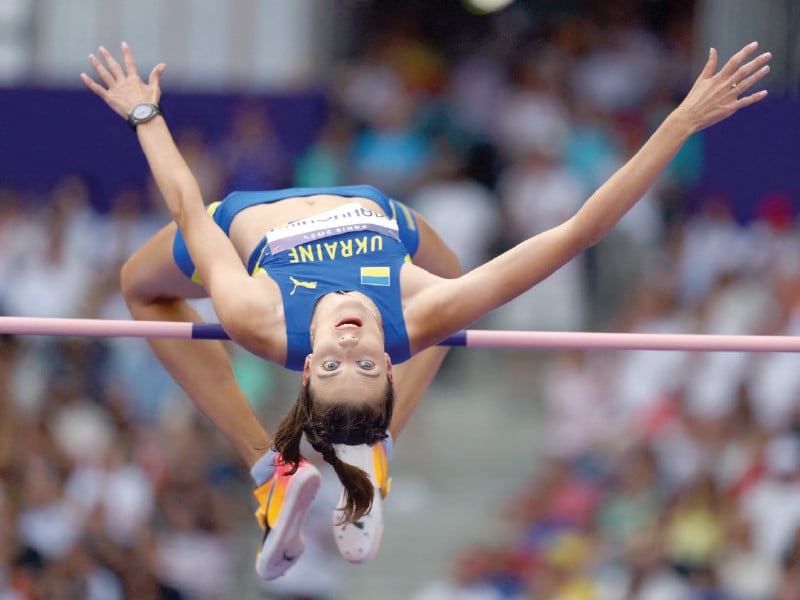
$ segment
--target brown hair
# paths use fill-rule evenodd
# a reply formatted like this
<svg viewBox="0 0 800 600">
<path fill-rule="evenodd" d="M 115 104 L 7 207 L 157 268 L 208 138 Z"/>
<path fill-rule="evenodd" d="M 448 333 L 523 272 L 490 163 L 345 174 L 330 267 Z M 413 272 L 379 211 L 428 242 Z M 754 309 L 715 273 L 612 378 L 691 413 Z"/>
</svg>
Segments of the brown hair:
<svg viewBox="0 0 800 600">
<path fill-rule="evenodd" d="M 300 446 L 303 432 L 310 444 L 334 469 L 345 490 L 345 505 L 343 509 L 343 522 L 355 523 L 371 509 L 373 498 L 373 485 L 366 472 L 339 459 L 332 444 L 338 443 L 353 444 L 374 444 L 387 438 L 394 402 L 394 391 L 392 383 L 387 380 L 387 389 L 382 402 L 342 403 L 316 403 L 310 385 L 302 386 L 296 403 L 281 422 L 276 433 L 274 447 L 285 463 L 292 465 L 291 473 L 295 472 L 301 459 Z"/>
</svg>

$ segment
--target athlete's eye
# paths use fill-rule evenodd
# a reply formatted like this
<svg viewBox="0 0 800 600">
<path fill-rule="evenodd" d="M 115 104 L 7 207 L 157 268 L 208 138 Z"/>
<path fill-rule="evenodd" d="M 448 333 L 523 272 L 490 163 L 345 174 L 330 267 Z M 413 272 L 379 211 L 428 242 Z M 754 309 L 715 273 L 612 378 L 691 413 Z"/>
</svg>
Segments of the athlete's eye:
<svg viewBox="0 0 800 600">
<path fill-rule="evenodd" d="M 370 370 L 374 369 L 376 365 L 373 361 L 369 360 L 364 360 L 359 362 L 360 369 L 361 368 L 365 370 Z"/>
<path fill-rule="evenodd" d="M 322 369 L 326 371 L 331 371 L 335 370 L 338 366 L 338 363 L 335 361 L 324 361 L 321 365 Z"/>
</svg>

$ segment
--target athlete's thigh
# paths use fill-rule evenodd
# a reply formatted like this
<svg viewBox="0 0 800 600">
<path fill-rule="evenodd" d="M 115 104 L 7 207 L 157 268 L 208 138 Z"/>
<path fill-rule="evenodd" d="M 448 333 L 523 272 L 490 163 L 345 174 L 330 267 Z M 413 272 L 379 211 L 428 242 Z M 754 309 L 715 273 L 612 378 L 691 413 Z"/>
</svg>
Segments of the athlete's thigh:
<svg viewBox="0 0 800 600">
<path fill-rule="evenodd" d="M 393 438 L 397 438 L 438 372 L 444 358 L 450 348 L 442 346 L 435 346 L 422 351 L 407 361 L 394 367 L 395 404 L 390 428 Z"/>
<path fill-rule="evenodd" d="M 176 264 L 173 254 L 173 245 L 177 227 L 174 222 L 167 225 L 159 231 L 128 259 L 122 270 L 122 287 L 125 295 L 144 299 L 167 298 L 203 298 L 209 296 L 204 287 L 185 275 Z"/>
<path fill-rule="evenodd" d="M 414 264 L 440 277 L 451 278 L 459 277 L 462 273 L 458 258 L 452 250 L 422 216 L 415 212 L 419 234 L 419 244 L 416 252 L 412 258 Z"/>
</svg>

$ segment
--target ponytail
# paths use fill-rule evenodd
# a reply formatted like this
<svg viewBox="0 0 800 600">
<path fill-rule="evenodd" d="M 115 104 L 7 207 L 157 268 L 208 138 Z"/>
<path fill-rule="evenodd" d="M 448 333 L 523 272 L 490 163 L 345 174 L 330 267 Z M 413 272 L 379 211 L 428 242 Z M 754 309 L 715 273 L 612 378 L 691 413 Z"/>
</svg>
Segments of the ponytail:
<svg viewBox="0 0 800 600">
<path fill-rule="evenodd" d="M 281 456 L 284 463 L 293 465 L 290 474 L 296 471 L 301 459 L 300 446 L 303 433 L 314 450 L 320 453 L 324 461 L 332 466 L 344 488 L 344 507 L 340 507 L 343 515 L 342 523 L 347 522 L 355 523 L 372 508 L 374 485 L 365 471 L 342 460 L 337 455 L 334 444 L 373 444 L 388 438 L 387 432 L 392 416 L 394 400 L 393 386 L 387 380 L 387 391 L 382 403 L 315 403 L 311 389 L 308 385 L 302 385 L 297 401 L 281 422 L 275 436 L 274 448 Z"/>
<path fill-rule="evenodd" d="M 274 447 L 275 451 L 279 454 L 284 464 L 291 464 L 292 468 L 289 474 L 294 474 L 296 471 L 302 458 L 300 451 L 300 446 L 303 433 L 303 426 L 305 419 L 305 411 L 303 405 L 298 401 L 282 420 L 275 435 Z"/>
<path fill-rule="evenodd" d="M 346 522 L 355 523 L 371 509 L 374 495 L 373 485 L 367 473 L 359 468 L 342 461 L 338 456 L 332 444 L 328 442 L 310 427 L 306 432 L 306 437 L 313 448 L 322 455 L 324 461 L 332 466 L 344 488 L 344 506 L 339 507 L 342 512 L 342 519 L 338 524 L 342 524 Z"/>
</svg>

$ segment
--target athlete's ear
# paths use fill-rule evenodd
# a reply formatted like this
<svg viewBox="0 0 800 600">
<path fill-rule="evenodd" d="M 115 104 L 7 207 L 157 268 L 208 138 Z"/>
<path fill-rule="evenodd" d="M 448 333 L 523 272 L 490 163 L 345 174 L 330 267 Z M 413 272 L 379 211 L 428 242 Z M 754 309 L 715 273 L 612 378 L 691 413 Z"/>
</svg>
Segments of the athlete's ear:
<svg viewBox="0 0 800 600">
<path fill-rule="evenodd" d="M 310 376 L 311 360 L 312 355 L 310 354 L 306 356 L 303 369 L 302 383 L 304 387 L 308 385 L 309 380 Z"/>
<path fill-rule="evenodd" d="M 393 366 L 391 362 L 391 359 L 388 353 L 385 353 L 386 366 L 387 370 L 387 376 L 390 383 L 393 383 L 394 379 L 393 372 Z"/>
</svg>

